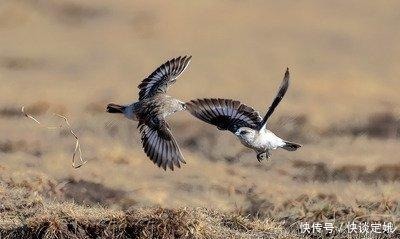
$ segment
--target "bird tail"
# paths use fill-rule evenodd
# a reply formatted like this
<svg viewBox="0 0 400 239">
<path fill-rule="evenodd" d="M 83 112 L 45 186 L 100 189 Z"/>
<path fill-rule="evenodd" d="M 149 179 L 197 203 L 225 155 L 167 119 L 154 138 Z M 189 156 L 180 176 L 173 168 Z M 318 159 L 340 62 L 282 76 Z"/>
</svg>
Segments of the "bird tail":
<svg viewBox="0 0 400 239">
<path fill-rule="evenodd" d="M 119 105 L 117 104 L 111 103 L 107 105 L 106 111 L 109 113 L 124 113 L 124 111 L 126 107 L 126 106 Z"/>
<path fill-rule="evenodd" d="M 285 145 L 282 146 L 283 149 L 290 151 L 294 151 L 301 147 L 302 145 L 295 143 L 287 141 L 284 141 Z"/>
</svg>

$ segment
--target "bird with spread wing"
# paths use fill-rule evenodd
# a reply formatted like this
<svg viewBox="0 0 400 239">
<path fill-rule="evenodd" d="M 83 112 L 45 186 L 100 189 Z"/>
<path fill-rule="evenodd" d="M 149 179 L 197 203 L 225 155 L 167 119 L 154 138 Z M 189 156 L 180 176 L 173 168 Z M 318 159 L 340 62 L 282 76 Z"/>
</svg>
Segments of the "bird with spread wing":
<svg viewBox="0 0 400 239">
<path fill-rule="evenodd" d="M 162 167 L 165 171 L 168 168 L 172 170 L 176 167 L 180 168 L 181 163 L 185 163 L 184 158 L 165 118 L 170 115 L 176 112 L 185 110 L 185 103 L 166 94 L 168 89 L 184 71 L 187 67 L 191 59 L 191 56 L 184 56 L 175 58 L 168 61 L 159 67 L 139 84 L 139 100 L 131 104 L 122 105 L 111 103 L 107 105 L 107 112 L 112 113 L 118 113 L 122 114 L 129 119 L 140 122 L 137 124 L 141 134 L 142 145 L 146 154 L 158 167 Z"/>
<path fill-rule="evenodd" d="M 228 130 L 233 133 L 238 137 L 242 144 L 249 148 L 254 150 L 257 154 L 257 159 L 260 161 L 267 158 L 270 158 L 270 150 L 281 148 L 290 151 L 295 151 L 302 145 L 281 139 L 272 132 L 267 129 L 267 121 L 283 98 L 289 86 L 289 69 L 287 69 L 277 94 L 266 114 L 262 119 L 259 114 L 259 113 L 252 108 L 243 104 L 239 101 L 228 99 L 213 99 L 215 98 L 197 99 L 186 103 L 187 110 L 195 117 L 207 123 L 217 126 L 218 129 L 223 130 Z"/>
</svg>

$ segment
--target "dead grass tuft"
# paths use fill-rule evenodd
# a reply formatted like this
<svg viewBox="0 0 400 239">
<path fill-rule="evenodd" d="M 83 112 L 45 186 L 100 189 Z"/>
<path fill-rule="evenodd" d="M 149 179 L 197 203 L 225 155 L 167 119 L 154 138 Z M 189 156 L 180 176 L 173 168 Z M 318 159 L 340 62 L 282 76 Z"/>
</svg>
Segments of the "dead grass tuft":
<svg viewBox="0 0 400 239">
<path fill-rule="evenodd" d="M 299 222 L 321 222 L 332 221 L 338 226 L 342 223 L 346 223 L 354 221 L 364 222 L 383 221 L 391 221 L 396 225 L 400 224 L 399 215 L 400 202 L 396 200 L 383 198 L 378 201 L 369 201 L 367 200 L 359 201 L 355 204 L 345 204 L 339 201 L 335 194 L 327 194 L 321 193 L 314 195 L 303 194 L 294 199 L 286 200 L 278 204 L 274 204 L 258 195 L 253 193 L 248 196 L 248 206 L 244 209 L 242 213 L 247 213 L 249 216 L 257 218 L 268 218 L 271 220 L 282 222 L 285 229 L 292 229 L 295 224 L 295 230 L 299 228 Z"/>
<path fill-rule="evenodd" d="M 365 165 L 344 165 L 336 168 L 332 168 L 328 167 L 326 163 L 320 162 L 315 163 L 299 160 L 293 162 L 293 166 L 298 169 L 301 169 L 298 174 L 294 175 L 293 179 L 297 181 L 308 182 L 316 181 L 319 182 L 343 181 L 347 182 L 352 181 L 359 181 L 370 184 L 375 183 L 380 181 L 387 182 L 393 182 L 400 181 L 400 164 L 386 164 L 378 166 L 372 170 L 368 171 Z"/>
<path fill-rule="evenodd" d="M 25 111 L 30 114 L 37 116 L 42 115 L 46 113 L 50 107 L 49 103 L 45 101 L 37 101 L 25 107 Z M 8 118 L 19 117 L 23 116 L 23 114 L 20 107 L 14 107 L 6 106 L 0 109 L 0 117 Z"/>
<path fill-rule="evenodd" d="M 39 69 L 43 68 L 46 64 L 44 60 L 40 59 L 30 58 L 26 57 L 10 56 L 2 56 L 4 57 L 0 57 L 0 67 L 5 68 L 9 70 L 18 71 L 24 70 Z"/>
<path fill-rule="evenodd" d="M 358 122 L 355 124 L 351 123 L 345 124 L 342 123 L 341 126 L 335 126 L 328 130 L 328 135 L 351 135 L 355 136 L 366 135 L 373 137 L 385 139 L 388 138 L 400 138 L 400 119 L 392 112 L 386 111 L 388 112 L 382 112 L 374 113 L 369 116 L 367 121 L 362 124 Z"/>
<path fill-rule="evenodd" d="M 18 140 L 14 141 L 10 140 L 6 140 L 4 141 L 0 141 L 0 152 L 8 154 L 16 152 L 24 152 L 37 157 L 40 157 L 43 153 L 42 149 L 40 145 L 37 141 L 29 143 L 27 141 L 23 140 Z"/>
<path fill-rule="evenodd" d="M 100 101 L 98 102 L 92 102 L 86 105 L 85 110 L 86 111 L 93 115 L 98 114 L 105 114 L 106 112 L 105 105 L 106 107 L 106 102 L 104 101 Z"/>
<path fill-rule="evenodd" d="M 202 208 L 189 208 L 167 209 L 158 207 L 146 208 L 133 207 L 125 211 L 113 210 L 98 206 L 86 207 L 80 206 L 73 203 L 62 203 L 46 198 L 33 187 L 28 187 L 17 184 L 12 185 L 1 180 L 0 185 L 0 238 L 7 238 L 234 238 L 272 237 L 277 238 L 298 238 L 291 234 L 286 232 L 277 224 L 264 220 L 256 219 L 252 220 L 236 214 L 220 212 Z"/>
<path fill-rule="evenodd" d="M 122 208 L 127 208 L 136 204 L 136 202 L 128 197 L 126 192 L 122 190 L 112 189 L 107 187 L 102 184 L 88 181 L 84 180 L 77 180 L 70 178 L 64 180 L 63 186 L 61 190 L 64 194 L 64 197 L 73 201 L 80 204 L 91 205 L 99 204 L 103 206 L 111 206 L 116 204 L 121 205 Z"/>
<path fill-rule="evenodd" d="M 394 116 L 395 115 L 391 112 L 384 112 L 380 113 L 376 113 L 370 116 L 368 120 L 368 124 L 366 125 L 365 129 L 368 133 L 370 136 L 384 138 L 392 138 L 399 137 L 400 135 L 400 120 Z"/>
<path fill-rule="evenodd" d="M 44 12 L 52 16 L 60 22 L 65 24 L 69 24 L 76 25 L 84 23 L 89 20 L 100 18 L 104 16 L 108 13 L 108 9 L 102 6 L 98 6 L 98 7 L 87 4 L 82 4 L 77 2 L 69 1 L 56 1 L 48 0 L 36 1 L 32 1 L 28 0 L 31 4 L 39 10 Z"/>
</svg>

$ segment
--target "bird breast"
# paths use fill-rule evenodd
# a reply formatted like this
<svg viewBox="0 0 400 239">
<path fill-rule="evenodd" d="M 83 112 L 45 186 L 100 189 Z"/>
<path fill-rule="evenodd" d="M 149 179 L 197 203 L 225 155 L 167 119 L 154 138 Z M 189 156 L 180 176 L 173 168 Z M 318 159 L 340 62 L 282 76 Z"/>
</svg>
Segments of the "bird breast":
<svg viewBox="0 0 400 239">
<path fill-rule="evenodd" d="M 266 131 L 260 131 L 254 142 L 254 145 L 257 147 L 265 149 L 275 149 L 284 145 L 285 144 L 283 140 L 270 131 L 268 130 L 264 130 Z"/>
<path fill-rule="evenodd" d="M 180 111 L 184 110 L 184 108 L 182 104 L 179 100 L 172 98 L 165 98 L 164 102 L 163 100 L 163 105 L 164 117 L 165 117 L 174 113 L 178 111 Z"/>
</svg>

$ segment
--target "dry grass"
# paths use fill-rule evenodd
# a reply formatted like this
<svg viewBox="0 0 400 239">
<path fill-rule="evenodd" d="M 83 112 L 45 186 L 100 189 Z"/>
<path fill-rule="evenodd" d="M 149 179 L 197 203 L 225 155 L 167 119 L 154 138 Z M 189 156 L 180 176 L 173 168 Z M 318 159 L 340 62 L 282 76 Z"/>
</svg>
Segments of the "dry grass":
<svg viewBox="0 0 400 239">
<path fill-rule="evenodd" d="M 135 238 L 305 238 L 299 233 L 297 225 L 299 221 L 333 221 L 337 225 L 350 221 L 378 221 L 383 219 L 398 222 L 399 201 L 384 201 L 372 203 L 365 201 L 358 201 L 356 205 L 345 205 L 339 202 L 335 194 L 324 195 L 320 194 L 314 197 L 307 195 L 302 195 L 293 200 L 286 201 L 279 205 L 272 203 L 254 191 L 247 193 L 247 207 L 241 211 L 231 212 L 221 211 L 213 209 L 182 207 L 172 209 L 157 207 L 151 207 L 131 206 L 124 210 L 106 208 L 104 203 L 110 203 L 107 194 L 114 194 L 113 198 L 120 198 L 124 196 L 122 192 L 116 192 L 98 185 L 85 182 L 74 182 L 67 187 L 65 182 L 60 183 L 43 174 L 31 171 L 21 174 L 11 174 L 3 173 L 0 182 L 0 238 Z M 96 199 L 98 204 L 88 204 L 80 205 L 79 197 L 86 195 L 87 201 L 92 198 L 93 192 L 102 197 Z M 78 183 L 81 189 L 90 189 L 83 194 L 75 190 Z M 382 238 L 394 238 L 400 234 L 382 235 Z M 359 238 L 360 235 L 347 236 L 347 238 Z M 113 201 L 112 204 L 121 204 L 121 201 Z"/>
<path fill-rule="evenodd" d="M 21 184 L 5 180 L 0 182 L 0 214 L 1 218 L 0 225 L 0 238 L 7 238 L 143 238 L 230 238 L 234 237 L 247 238 L 263 237 L 284 238 L 297 238 L 294 234 L 290 234 L 277 224 L 267 220 L 249 219 L 237 214 L 225 213 L 202 208 L 188 208 L 166 209 L 158 207 L 151 207 L 140 208 L 132 207 L 124 211 L 108 209 L 97 205 L 92 207 L 82 206 L 67 202 L 61 203 L 54 199 L 46 198 L 43 194 L 57 196 L 57 200 L 61 200 L 61 195 L 54 186 L 54 182 L 40 175 L 36 175 L 31 182 L 28 178 Z M 43 192 L 43 185 L 50 191 Z"/>
</svg>

